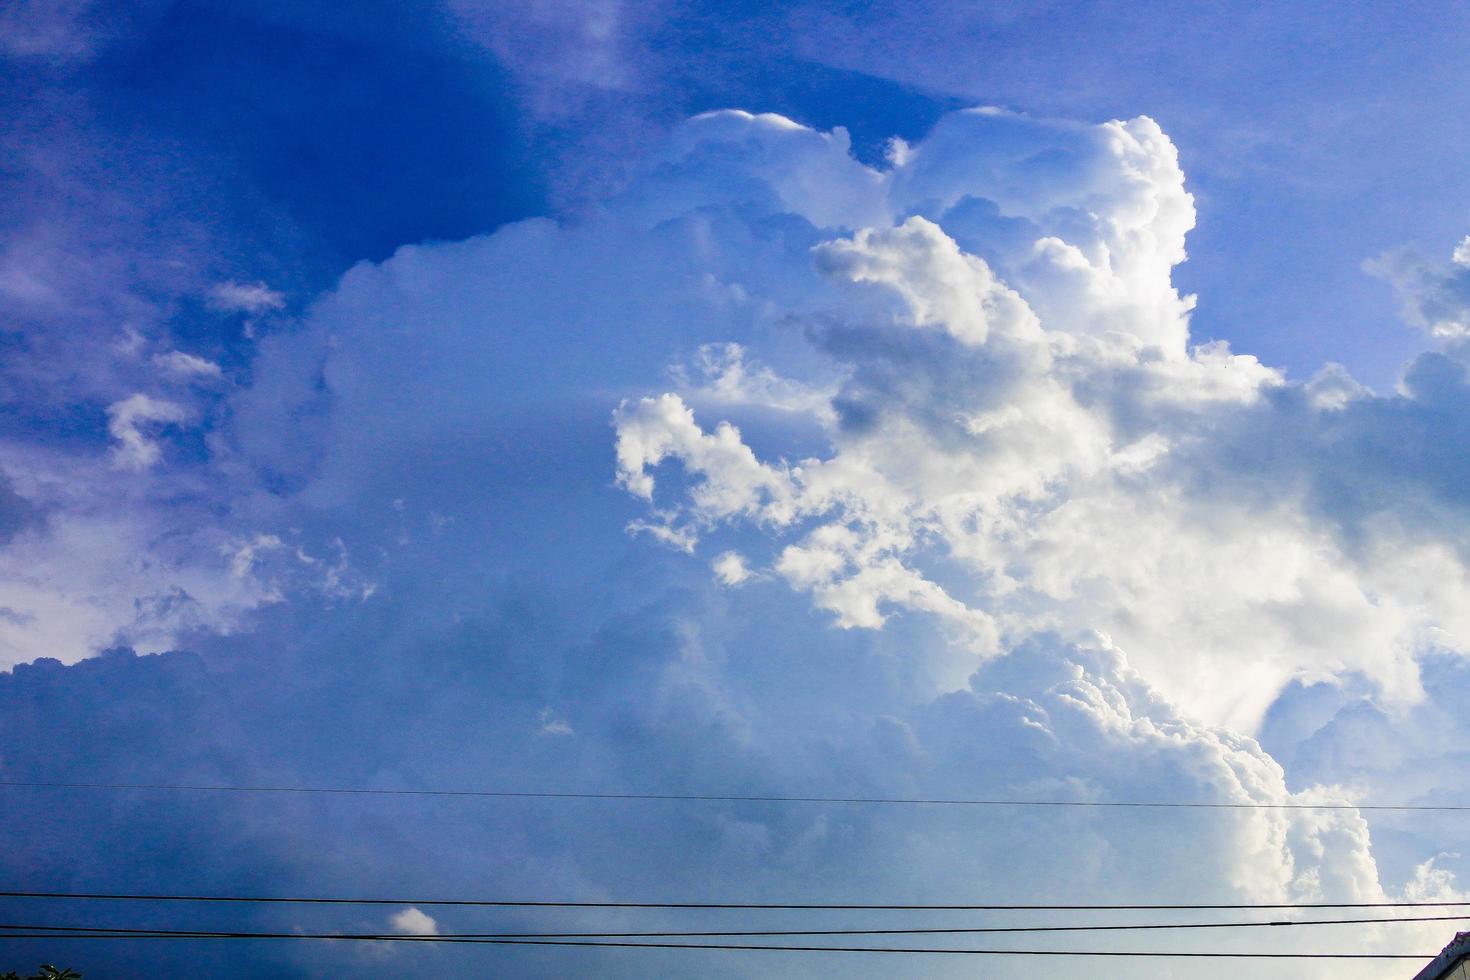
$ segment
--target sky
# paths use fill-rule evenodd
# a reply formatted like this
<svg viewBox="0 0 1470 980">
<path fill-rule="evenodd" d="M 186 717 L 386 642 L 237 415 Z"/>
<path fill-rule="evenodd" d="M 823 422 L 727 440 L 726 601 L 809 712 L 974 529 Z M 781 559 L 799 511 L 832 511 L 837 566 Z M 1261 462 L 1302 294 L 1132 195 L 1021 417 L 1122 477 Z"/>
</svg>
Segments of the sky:
<svg viewBox="0 0 1470 980">
<path fill-rule="evenodd" d="M 1451 3 L 626 4 L 614 2 L 15 1 L 0 13 L 0 891 L 404 896 L 403 905 L 316 909 L 5 901 L 5 921 L 403 934 L 793 927 L 791 915 L 417 907 L 411 899 L 512 896 L 569 901 L 1087 904 L 1470 901 L 1470 834 L 1453 812 L 1358 809 L 1359 804 L 1462 805 L 1470 659 L 1470 111 L 1470 11 Z M 912 960 L 803 954 L 297 943 L 0 940 L 0 971 L 63 961 L 87 975 L 723 976 L 914 975 Z M 13 783 L 109 783 L 634 794 L 1223 803 L 1220 809 L 1007 808 L 66 789 Z M 1435 953 L 1455 931 L 1441 923 L 1271 931 L 1271 949 Z M 1260 950 L 1259 930 L 1045 939 L 1072 948 Z M 799 921 L 828 929 L 1025 924 L 1016 914 L 868 917 L 817 912 Z M 1119 977 L 1238 976 L 1239 960 L 1108 961 Z M 1385 976 L 1384 963 L 1249 963 L 1252 976 Z M 971 975 L 968 957 L 932 957 L 925 975 Z M 987 976 L 1030 977 L 1035 963 L 996 957 Z"/>
</svg>

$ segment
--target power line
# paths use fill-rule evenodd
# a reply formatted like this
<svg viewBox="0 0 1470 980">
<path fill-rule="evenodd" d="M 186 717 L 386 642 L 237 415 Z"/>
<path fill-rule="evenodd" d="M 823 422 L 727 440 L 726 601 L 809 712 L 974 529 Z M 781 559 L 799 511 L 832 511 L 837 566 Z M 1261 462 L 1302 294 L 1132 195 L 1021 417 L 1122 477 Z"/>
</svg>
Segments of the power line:
<svg viewBox="0 0 1470 980">
<path fill-rule="evenodd" d="M 632 949 L 664 949 L 772 951 L 798 952 L 1029 956 L 1270 959 L 1326 959 L 1343 960 L 1432 959 L 1437 953 L 1348 953 L 1197 951 L 1150 951 L 905 947 L 643 942 L 598 940 L 495 938 L 464 938 L 449 936 L 415 936 L 376 934 L 253 932 L 176 932 L 122 933 L 94 931 L 71 933 L 14 933 L 0 938 L 18 939 L 209 940 L 280 940 L 390 942 L 561 947 L 594 947 Z"/>
<path fill-rule="evenodd" d="M 481 939 L 594 939 L 779 937 L 1004 934 L 1257 928 L 1464 921 L 1470 915 L 1385 918 L 1351 918 L 1320 920 L 1071 925 L 850 929 L 590 932 L 512 932 L 439 934 L 433 938 L 462 940 Z M 0 924 L 0 938 L 6 938 L 6 932 L 25 931 L 55 933 L 63 935 L 74 933 L 115 933 L 124 935 L 216 936 L 229 934 L 218 930 L 76 926 L 21 924 Z"/>
<path fill-rule="evenodd" d="M 1329 909 L 1449 908 L 1470 907 L 1470 901 L 1425 901 L 1346 903 L 1237 903 L 1233 904 L 1175 903 L 1131 904 L 902 904 L 603 901 L 562 901 L 519 899 L 446 899 L 292 896 L 257 896 L 159 893 L 145 894 L 39 891 L 0 891 L 0 898 L 57 900 L 223 903 L 449 907 L 610 909 L 833 911 L 1196 911 Z"/>
<path fill-rule="evenodd" d="M 562 800 L 704 802 L 869 805 L 915 805 L 1000 807 L 1205 809 L 1212 810 L 1345 810 L 1453 812 L 1470 811 L 1470 805 L 1374 803 L 1311 803 L 1132 801 L 1075 801 L 987 798 L 944 798 L 847 797 L 709 794 L 616 793 L 450 789 L 393 789 L 354 787 L 276 786 L 238 786 L 207 784 L 30 781 L 0 780 L 0 787 L 93 790 L 132 790 L 267 794 L 303 794 L 357 796 L 438 797 Z"/>
</svg>

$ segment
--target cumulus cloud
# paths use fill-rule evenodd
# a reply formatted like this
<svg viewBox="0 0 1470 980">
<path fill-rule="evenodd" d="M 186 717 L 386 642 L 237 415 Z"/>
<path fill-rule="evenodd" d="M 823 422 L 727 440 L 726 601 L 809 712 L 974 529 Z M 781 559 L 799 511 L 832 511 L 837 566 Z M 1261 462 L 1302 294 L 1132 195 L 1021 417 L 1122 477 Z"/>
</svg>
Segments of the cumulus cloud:
<svg viewBox="0 0 1470 980">
<path fill-rule="evenodd" d="M 114 459 L 81 457 L 11 443 L 4 445 L 4 493 L 0 495 L 0 670 L 44 656 L 71 664 L 119 644 L 149 653 L 173 649 L 193 636 L 233 634 L 245 626 L 253 612 L 292 597 L 355 604 L 372 591 L 371 583 L 349 560 L 344 547 L 284 528 L 277 534 L 250 530 L 250 519 L 220 519 L 223 495 L 188 467 L 172 467 L 165 456 L 143 470 L 118 469 Z"/>
<path fill-rule="evenodd" d="M 986 342 L 995 320 L 999 329 L 1022 334 L 1037 330 L 1036 317 L 1018 295 L 996 282 L 989 267 L 979 259 L 967 255 L 932 222 L 916 215 L 892 230 L 862 229 L 852 239 L 837 239 L 820 245 L 814 252 L 819 270 L 831 276 L 856 283 L 877 283 L 902 296 L 910 322 L 918 327 L 933 326 L 947 331 L 963 344 L 977 346 Z"/>
<path fill-rule="evenodd" d="M 415 936 L 433 936 L 438 935 L 438 926 L 434 919 L 416 907 L 410 907 L 397 912 L 390 916 L 389 923 L 393 932 L 404 935 Z"/>
<path fill-rule="evenodd" d="M 108 431 L 116 442 L 112 452 L 113 463 L 121 469 L 140 470 L 149 468 L 159 462 L 162 452 L 157 442 L 147 436 L 143 427 L 148 424 L 168 424 L 177 425 L 187 421 L 189 414 L 183 406 L 140 393 L 136 393 L 108 407 Z"/>
<path fill-rule="evenodd" d="M 670 394 L 622 406 L 617 412 L 619 482 L 632 493 L 651 500 L 655 483 L 647 471 L 671 456 L 676 456 L 702 480 L 691 492 L 695 508 L 708 518 L 717 519 L 740 514 L 759 517 L 771 523 L 788 523 L 796 516 L 790 502 L 793 490 L 790 474 L 759 463 L 734 426 L 724 422 L 708 435 L 699 428 L 692 413 L 677 395 Z"/>
<path fill-rule="evenodd" d="M 1351 467 L 1349 442 L 1430 398 L 1427 377 L 1407 396 L 1377 397 L 1333 375 L 1295 386 L 1248 355 L 1187 341 L 1191 305 L 1170 279 L 1195 216 L 1172 143 L 1148 118 L 1086 126 L 976 109 L 948 117 L 884 172 L 856 163 L 839 134 L 819 134 L 777 117 L 722 111 L 691 119 L 595 221 L 575 228 L 528 222 L 462 245 L 406 250 L 383 268 L 359 268 L 320 309 L 311 334 L 267 348 L 262 375 L 289 374 L 287 346 L 335 339 L 325 366 L 339 442 L 317 464 L 347 473 L 367 456 L 350 432 L 402 440 L 483 412 L 462 397 L 478 383 L 503 392 L 533 381 L 545 394 L 569 390 L 599 359 L 616 358 L 630 378 L 657 385 L 659 335 L 702 346 L 700 378 L 676 374 L 680 389 L 626 399 L 615 414 L 617 482 L 651 508 L 628 525 L 688 552 L 704 538 L 758 528 L 770 544 L 742 551 L 752 571 L 769 571 L 807 594 L 843 628 L 876 628 L 905 608 L 940 616 L 985 655 L 1040 629 L 1105 629 L 1166 693 L 1201 718 L 1251 728 L 1289 680 L 1361 669 L 1393 699 L 1418 697 L 1415 661 L 1431 628 L 1447 629 L 1434 642 L 1458 645 L 1462 567 L 1454 548 L 1430 537 L 1418 510 L 1438 502 L 1417 468 Z M 490 308 L 504 327 L 553 321 L 578 339 L 555 375 L 511 376 L 454 321 Z M 397 360 L 413 358 L 434 388 L 406 378 L 416 411 L 406 414 L 377 399 Z M 615 279 L 667 285 L 629 297 L 598 290 Z M 306 384 L 259 410 L 277 411 L 317 396 Z M 1361 509 L 1333 496 L 1331 481 L 1354 480 Z M 808 444 L 789 456 L 780 436 L 800 428 Z M 778 424 L 750 414 L 776 404 L 789 416 Z M 758 423 L 770 452 L 758 452 L 745 430 Z M 506 268 L 470 282 L 458 269 Z M 1405 496 L 1371 490 L 1373 483 L 1403 486 Z M 547 283 L 532 295 L 515 283 Z"/>
<path fill-rule="evenodd" d="M 729 586 L 741 585 L 752 577 L 752 573 L 746 565 L 744 558 L 738 552 L 728 551 L 716 557 L 711 563 L 711 567 L 719 581 L 723 584 Z"/>
<path fill-rule="evenodd" d="M 244 283 L 229 281 L 216 284 L 209 290 L 208 299 L 210 306 L 222 312 L 256 315 L 283 310 L 286 298 L 279 292 L 272 289 L 264 282 Z"/>
<path fill-rule="evenodd" d="M 1365 264 L 1366 269 L 1390 282 L 1399 294 L 1406 320 L 1437 338 L 1462 338 L 1470 334 L 1470 235 L 1457 245 L 1448 261 L 1435 262 L 1409 250 L 1392 251 Z"/>
<path fill-rule="evenodd" d="M 114 506 L 100 512 L 94 506 L 49 514 L 45 524 L 17 535 L 0 556 L 0 666 L 8 667 L 44 656 L 73 663 L 121 641 L 148 652 L 173 648 L 181 638 L 198 631 L 230 632 L 249 610 L 278 596 L 268 583 L 252 575 L 230 576 L 223 554 L 232 544 L 216 530 L 206 528 L 187 535 L 144 507 Z"/>
<path fill-rule="evenodd" d="M 966 689 L 938 698 L 913 723 L 928 760 L 930 785 L 984 785 L 993 773 L 1007 772 L 1006 790 L 1018 796 L 1100 801 L 1168 790 L 1168 800 L 1183 802 L 1203 796 L 1225 803 L 1328 803 L 1344 801 L 1339 792 L 1314 787 L 1295 794 L 1287 790 L 1281 766 L 1248 737 L 1189 721 L 1137 672 L 1117 648 L 1102 637 L 1068 643 L 1041 636 L 974 674 Z M 1382 894 L 1364 820 L 1352 811 L 1246 810 L 1205 830 L 1213 845 L 1178 837 L 1159 844 L 1180 849 L 1175 859 L 1213 865 L 1203 874 L 1211 881 L 1228 881 L 1235 893 L 1265 902 L 1268 895 L 1289 895 L 1293 901 L 1312 901 L 1328 894 L 1353 894 L 1368 902 Z M 1080 866 L 1097 859 L 1082 843 L 1076 852 L 1055 858 L 1058 874 L 1069 859 Z M 1135 862 L 1138 853 L 1129 846 L 1114 856 Z M 1120 867 L 1110 873 L 1129 880 L 1138 869 Z"/>
<path fill-rule="evenodd" d="M 223 375 L 219 365 L 206 359 L 180 351 L 171 351 L 164 354 L 156 355 L 153 359 L 154 363 L 168 374 L 180 378 L 206 381 L 218 379 Z"/>
<path fill-rule="evenodd" d="M 625 404 L 618 413 L 618 482 L 656 505 L 649 518 L 687 543 L 717 525 L 748 521 L 786 538 L 768 558 L 769 567 L 848 627 L 879 627 L 886 608 L 922 610 L 964 625 L 982 655 L 1039 628 L 1100 628 L 1113 635 L 1161 688 L 1201 717 L 1250 729 L 1290 678 L 1365 670 L 1392 699 L 1419 696 L 1414 661 L 1432 627 L 1449 630 L 1433 642 L 1457 647 L 1465 628 L 1459 610 L 1464 568 L 1432 535 L 1402 525 L 1411 508 L 1385 502 L 1347 527 L 1309 495 L 1319 474 L 1289 455 L 1237 468 L 1238 454 L 1289 441 L 1324 446 L 1350 402 L 1364 425 L 1401 407 L 1325 375 L 1312 383 L 1312 407 L 1279 374 L 1218 344 L 1191 349 L 1186 342 L 1190 299 L 1179 297 L 1169 278 L 1194 215 L 1173 148 L 1151 120 L 1074 128 L 985 111 L 948 118 L 883 178 L 892 213 L 921 210 L 895 225 L 830 236 L 811 248 L 813 277 L 849 289 L 806 330 L 842 382 L 831 400 L 827 453 L 796 460 L 761 460 L 728 421 L 704 426 L 676 392 Z M 655 470 L 676 458 L 691 483 L 682 493 L 656 497 Z M 1025 173 L 1046 144 L 1064 147 L 1068 166 Z M 1376 469 L 1364 479 L 1409 482 L 1413 476 Z M 1206 471 L 1221 479 L 1215 488 L 1199 483 Z"/>
<path fill-rule="evenodd" d="M 296 721 L 262 733 L 261 764 L 291 775 L 345 762 L 328 747 L 368 745 L 357 778 L 474 786 L 492 778 L 634 791 L 1024 797 L 1080 801 L 1163 800 L 1287 804 L 1429 793 L 1435 781 L 1393 783 L 1393 757 L 1349 767 L 1322 748 L 1358 720 L 1339 691 L 1402 725 L 1454 687 L 1433 665 L 1463 663 L 1470 522 L 1459 455 L 1470 394 L 1465 354 L 1451 342 L 1411 364 L 1400 391 L 1379 396 L 1332 368 L 1301 385 L 1223 344 L 1190 345 L 1190 299 L 1171 280 L 1195 215 L 1172 144 L 1147 118 L 1090 126 L 980 109 L 952 115 L 877 170 L 853 159 L 844 133 L 819 133 L 777 116 L 721 111 L 690 119 L 642 164 L 626 189 L 575 221 L 528 220 L 464 242 L 405 247 L 384 263 L 358 265 L 290 331 L 267 337 L 207 445 L 203 472 L 176 467 L 148 428 L 183 423 L 148 395 L 116 412 L 113 437 L 158 487 L 133 522 L 149 557 L 184 524 L 209 527 L 213 576 L 183 589 L 192 601 L 223 594 L 185 635 L 233 669 L 224 717 L 331 718 L 319 752 L 303 759 Z M 775 894 L 1055 894 L 1173 899 L 1366 901 L 1456 887 L 1444 846 L 1419 839 L 1383 857 L 1362 813 L 1345 810 L 1084 811 L 1045 822 L 998 811 L 832 812 L 729 805 L 698 811 L 616 811 L 588 825 L 535 810 L 460 818 L 424 846 L 468 886 L 488 879 L 584 894 L 681 883 Z M 348 550 L 380 561 L 383 585 L 373 602 L 334 611 L 353 592 Z M 263 625 L 251 659 L 225 638 L 252 610 Z M 154 586 L 128 579 L 92 586 L 125 606 Z M 172 491 L 198 483 L 194 511 L 168 519 Z M 278 693 L 281 665 L 310 672 L 301 692 Z M 315 696 L 346 688 L 360 695 L 325 710 Z M 402 825 L 363 817 L 379 844 Z M 1344 944 L 1377 949 L 1387 938 L 1364 930 Z M 16 688 L 69 682 L 23 671 Z M 1375 723 L 1360 729 L 1388 743 L 1399 728 Z M 59 622 L 35 603 L 17 612 Z"/>
<path fill-rule="evenodd" d="M 817 386 L 804 384 L 779 376 L 767 366 L 751 361 L 739 343 L 703 344 L 688 362 L 671 364 L 670 373 L 689 403 L 741 407 L 757 406 L 782 411 L 807 413 L 826 419 L 831 417 L 831 399 L 836 386 Z"/>
</svg>

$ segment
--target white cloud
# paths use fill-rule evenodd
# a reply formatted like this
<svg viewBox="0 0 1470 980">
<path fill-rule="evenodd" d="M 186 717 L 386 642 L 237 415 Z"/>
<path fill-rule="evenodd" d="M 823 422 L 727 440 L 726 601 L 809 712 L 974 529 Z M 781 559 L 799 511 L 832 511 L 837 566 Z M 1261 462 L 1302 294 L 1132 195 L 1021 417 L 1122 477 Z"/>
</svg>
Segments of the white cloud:
<svg viewBox="0 0 1470 980">
<path fill-rule="evenodd" d="M 434 919 L 416 907 L 410 907 L 394 913 L 390 916 L 389 922 L 391 930 L 397 934 L 413 936 L 433 936 L 438 935 L 438 926 Z"/>
<path fill-rule="evenodd" d="M 265 282 L 243 283 L 230 281 L 217 284 L 210 289 L 208 299 L 210 306 L 222 312 L 259 315 L 284 309 L 285 301 L 283 294 L 272 289 Z"/>
<path fill-rule="evenodd" d="M 180 351 L 171 351 L 165 354 L 156 355 L 152 361 L 167 373 L 181 378 L 211 380 L 219 379 L 222 375 L 219 365 L 206 359 Z"/>
<path fill-rule="evenodd" d="M 752 190 L 748 174 L 757 173 L 764 192 L 772 196 L 777 207 L 808 220 L 818 228 L 850 228 L 889 223 L 893 219 L 883 192 L 888 177 L 857 162 L 850 154 L 850 136 L 840 126 L 827 133 L 812 130 L 774 113 L 753 114 L 740 110 L 721 110 L 696 116 L 675 132 L 664 155 L 651 172 L 675 195 L 657 194 L 662 202 L 678 201 L 679 176 L 690 174 L 692 167 L 702 169 L 700 193 L 747 193 Z M 730 187 L 722 188 L 719 179 L 706 183 L 710 170 L 733 179 Z"/>
<path fill-rule="evenodd" d="M 1388 465 L 1376 433 L 1402 415 L 1423 419 L 1425 445 L 1435 443 L 1429 391 L 1457 399 L 1450 368 L 1417 367 L 1415 392 L 1382 398 L 1331 371 L 1302 386 L 1222 344 L 1189 346 L 1189 308 L 1170 279 L 1195 214 L 1173 146 L 1150 119 L 1087 126 L 979 110 L 949 116 L 883 173 L 852 162 L 841 139 L 775 117 L 723 111 L 689 120 L 593 218 L 573 226 L 530 220 L 463 243 L 404 248 L 389 263 L 356 267 L 295 335 L 264 343 L 255 388 L 236 399 L 238 441 L 256 465 L 307 475 L 321 496 L 350 495 L 384 465 L 383 445 L 429 445 L 474 429 L 517 398 L 574 399 L 616 373 L 635 391 L 616 411 L 616 481 L 650 508 L 626 525 L 689 553 L 710 539 L 756 532 L 739 550 L 751 567 L 772 569 L 845 628 L 877 628 L 903 609 L 936 615 L 985 655 L 1043 629 L 1104 629 L 1169 697 L 1200 719 L 1250 728 L 1290 679 L 1361 670 L 1397 701 L 1417 698 L 1415 658 L 1430 627 L 1464 635 L 1460 544 L 1434 539 L 1426 514 L 1447 515 L 1460 505 L 1411 459 Z M 567 341 L 548 362 L 531 340 L 549 324 Z M 286 434 L 320 417 L 316 450 Z M 672 361 L 676 391 L 654 388 Z"/>
<path fill-rule="evenodd" d="M 1274 410 L 1285 384 L 1278 374 L 1220 345 L 1187 347 L 1188 299 L 1179 298 L 1168 277 L 1194 216 L 1173 148 L 1148 119 L 1093 127 L 1054 127 L 1004 114 L 971 114 L 948 119 L 886 178 L 893 195 L 936 216 L 829 238 L 813 249 L 815 272 L 860 290 L 827 307 L 813 335 L 843 381 L 832 400 L 835 416 L 811 418 L 826 431 L 831 451 L 795 462 L 761 459 L 725 421 L 706 431 L 675 392 L 626 404 L 617 414 L 619 483 L 651 501 L 655 469 L 676 458 L 693 481 L 683 499 L 661 495 L 652 519 L 684 542 L 728 522 L 754 522 L 781 537 L 773 567 L 845 627 L 880 627 L 887 607 L 922 610 L 963 625 L 980 653 L 1044 627 L 1109 631 L 1167 694 L 1201 717 L 1251 729 L 1289 678 L 1363 669 L 1394 699 L 1418 697 L 1414 657 L 1431 625 L 1465 636 L 1461 560 L 1389 519 L 1358 525 L 1367 538 L 1350 542 L 1302 497 L 1296 481 L 1313 477 L 1286 459 L 1259 473 L 1236 473 L 1230 497 L 1198 486 L 1198 473 L 1224 464 L 1219 433 L 1251 425 L 1312 433 L 1329 423 L 1310 414 Z M 1030 236 L 983 240 L 962 203 L 990 199 Z M 1076 161 L 1029 180 L 1025 169 L 1042 138 L 1068 144 Z M 1323 377 L 1310 387 L 1320 412 L 1338 411 L 1363 393 Z M 951 214 L 961 237 L 975 239 L 1015 284 L 996 278 L 991 262 L 965 253 L 943 225 Z M 930 570 L 955 562 L 965 570 L 963 590 L 939 583 Z"/>
<path fill-rule="evenodd" d="M 230 574 L 237 579 L 244 579 L 253 572 L 258 556 L 284 548 L 284 543 L 278 536 L 271 534 L 258 534 L 250 541 L 240 546 L 230 558 Z"/>
<path fill-rule="evenodd" d="M 965 767 L 1007 772 L 1009 795 L 1107 801 L 1125 784 L 1135 796 L 1146 785 L 1154 800 L 1188 802 L 1205 797 L 1221 802 L 1270 803 L 1346 802 L 1338 791 L 1316 789 L 1295 795 L 1287 790 L 1280 766 L 1250 738 L 1190 721 L 1156 692 L 1117 649 L 1101 637 L 1067 644 L 1043 637 L 979 673 L 968 689 L 938 700 L 918 725 L 945 778 L 960 781 Z M 1159 840 L 1159 847 L 1179 848 L 1178 861 L 1192 848 L 1203 879 L 1229 882 L 1234 894 L 1265 902 L 1269 894 L 1299 901 L 1321 900 L 1324 895 L 1353 895 L 1362 901 L 1382 900 L 1365 822 L 1353 811 L 1263 810 L 1250 810 L 1194 828 L 1210 842 L 1184 837 Z M 1045 863 L 1087 865 L 1086 844 L 1056 842 L 1063 852 Z M 1137 852 L 1128 847 L 1101 860 L 1135 860 Z M 964 746 L 976 731 L 984 731 L 993 744 Z M 1012 753 L 1027 760 L 1027 765 L 1005 765 L 1002 758 Z M 1125 879 L 1139 874 L 1133 869 L 1117 869 Z M 954 740 L 948 751 L 939 751 L 944 740 Z"/>
<path fill-rule="evenodd" d="M 53 503 L 45 525 L 19 533 L 0 553 L 0 606 L 11 612 L 0 620 L 0 670 L 44 656 L 71 663 L 120 643 L 144 652 L 167 650 L 195 631 L 231 632 L 250 610 L 279 596 L 274 588 L 236 561 L 234 576 L 225 554 L 238 552 L 203 520 L 191 531 L 181 532 L 175 524 L 185 511 L 166 516 L 138 503 L 114 499 L 107 505 L 95 500 L 58 510 Z"/>
<path fill-rule="evenodd" d="M 795 517 L 790 502 L 793 490 L 790 474 L 758 462 L 733 425 L 721 423 L 708 435 L 698 427 L 692 413 L 677 395 L 668 394 L 621 405 L 616 413 L 618 472 L 619 483 L 636 495 L 652 501 L 655 481 L 648 471 L 673 455 L 702 480 L 689 491 L 695 510 L 702 518 L 719 519 L 741 514 L 774 523 L 787 523 Z"/>
<path fill-rule="evenodd" d="M 184 407 L 175 403 L 150 397 L 141 393 L 136 393 L 108 407 L 108 431 L 116 442 L 112 452 L 113 464 L 121 469 L 146 470 L 160 461 L 162 453 L 158 443 L 146 435 L 143 428 L 145 424 L 183 424 L 190 415 Z"/>
<path fill-rule="evenodd" d="M 1016 242 L 1001 276 L 1027 299 L 1049 330 L 1090 333 L 1118 330 L 1169 351 L 1182 351 L 1193 298 L 1179 296 L 1171 281 L 1170 269 L 1185 258 L 1184 235 L 1193 227 L 1195 214 L 1174 147 L 1155 122 L 1145 117 L 1093 126 L 1062 124 L 990 108 L 951 114 L 941 121 L 892 176 L 895 210 L 925 213 L 963 243 L 977 218 L 973 204 L 988 201 L 1007 220 L 1028 225 L 1026 237 Z M 1048 153 L 1067 160 L 1064 166 L 1048 166 Z"/>
<path fill-rule="evenodd" d="M 836 385 L 808 385 L 779 376 L 767 367 L 749 360 L 744 348 L 738 343 L 702 344 L 689 363 L 675 363 L 669 371 L 686 400 L 692 404 L 725 407 L 755 406 L 790 412 L 807 413 L 829 421 L 833 418 L 830 403 Z"/>
<path fill-rule="evenodd" d="M 539 718 L 540 722 L 539 731 L 542 735 L 559 736 L 569 736 L 574 735 L 575 731 L 569 723 L 557 716 L 550 707 L 545 707 L 541 710 Z"/>
<path fill-rule="evenodd" d="M 939 327 L 966 345 L 984 345 L 993 326 L 1016 335 L 1037 334 L 1037 319 L 1024 301 L 1011 290 L 997 283 L 987 265 L 980 259 L 963 254 L 935 223 L 915 215 L 894 229 L 860 229 L 853 238 L 828 241 L 814 250 L 819 269 L 830 276 L 855 283 L 878 283 L 902 296 L 911 324 L 921 327 Z"/>
<path fill-rule="evenodd" d="M 567 581 L 573 648 L 520 661 L 516 642 L 482 644 L 497 683 L 515 730 L 549 753 L 575 744 L 605 777 L 709 778 L 711 785 L 865 787 L 879 793 L 1264 802 L 1348 801 L 1377 791 L 1385 766 L 1345 774 L 1321 764 L 1299 783 L 1250 737 L 1285 686 L 1356 679 L 1376 707 L 1407 714 L 1420 696 L 1425 651 L 1455 658 L 1468 629 L 1470 526 L 1457 456 L 1470 399 L 1463 353 L 1450 346 L 1415 363 L 1398 394 L 1378 396 L 1330 368 L 1303 385 L 1221 344 L 1189 345 L 1189 307 L 1170 279 L 1194 215 L 1172 145 L 1148 119 L 1086 127 L 988 111 L 950 117 L 878 172 L 849 159 L 844 139 L 773 117 L 721 112 L 687 122 L 618 195 L 576 222 L 525 221 L 465 242 L 406 247 L 385 263 L 358 265 L 291 332 L 263 340 L 248 389 L 230 394 L 228 428 L 211 445 L 222 473 L 245 474 L 237 504 L 273 517 L 215 542 L 223 574 L 268 596 L 323 596 L 274 570 L 295 555 L 289 520 L 388 556 L 407 615 L 392 631 L 409 664 L 433 643 L 481 650 L 458 633 L 486 610 L 484 579 L 545 575 Z M 753 881 L 822 883 L 857 864 L 890 894 L 922 887 L 1044 891 L 1065 880 L 1090 895 L 1196 896 L 1201 888 L 1256 900 L 1395 895 L 1354 811 L 1238 810 L 1204 823 L 1083 815 L 1059 830 L 1007 814 L 911 817 L 719 814 L 674 850 L 681 866 L 738 854 Z M 544 862 L 602 884 L 630 871 L 528 833 Z M 454 534 L 405 533 L 416 511 L 454 519 Z M 618 537 L 625 526 L 673 547 Z M 758 576 L 773 586 L 721 589 Z"/>
<path fill-rule="evenodd" d="M 12 517 L 0 548 L 0 650 L 0 671 L 45 656 L 70 664 L 120 644 L 146 654 L 174 649 L 194 636 L 232 633 L 245 627 L 254 611 L 284 601 L 285 597 L 357 603 L 371 588 L 339 547 L 331 558 L 314 557 L 285 530 L 278 534 L 240 530 L 235 521 L 220 519 L 218 497 L 201 487 L 198 475 L 160 462 L 146 472 L 121 478 L 112 461 L 4 444 L 7 484 L 15 488 L 6 509 L 22 508 L 19 522 Z"/>
<path fill-rule="evenodd" d="M 711 563 L 711 567 L 719 581 L 726 586 L 737 586 L 751 579 L 754 573 L 748 568 L 743 557 L 738 552 L 728 551 L 716 557 Z"/>
<path fill-rule="evenodd" d="M 1366 270 L 1390 282 L 1398 292 L 1406 321 L 1437 338 L 1462 338 L 1470 334 L 1470 235 L 1454 248 L 1450 261 L 1432 261 L 1410 250 L 1389 252 L 1364 264 Z"/>
</svg>

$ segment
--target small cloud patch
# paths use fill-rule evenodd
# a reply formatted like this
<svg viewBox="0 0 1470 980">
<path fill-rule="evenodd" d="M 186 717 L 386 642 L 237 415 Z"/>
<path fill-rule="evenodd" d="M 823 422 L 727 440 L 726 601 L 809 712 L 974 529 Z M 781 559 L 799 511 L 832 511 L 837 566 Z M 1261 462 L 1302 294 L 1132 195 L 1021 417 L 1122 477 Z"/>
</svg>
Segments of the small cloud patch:
<svg viewBox="0 0 1470 980">
<path fill-rule="evenodd" d="M 209 305 L 220 312 L 258 315 L 283 309 L 286 303 L 283 294 L 268 287 L 264 282 L 248 283 L 224 282 L 216 285 L 210 290 L 208 298 Z"/>
<path fill-rule="evenodd" d="M 438 927 L 436 921 L 430 916 L 415 907 L 409 907 L 392 915 L 389 920 L 392 931 L 398 934 L 413 936 L 438 936 Z"/>
</svg>

